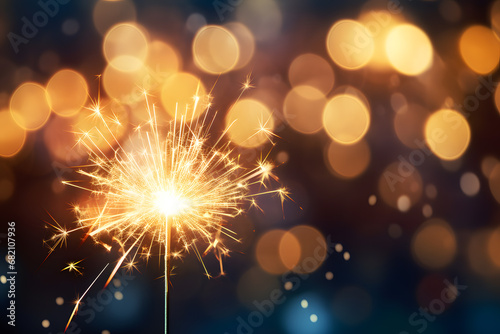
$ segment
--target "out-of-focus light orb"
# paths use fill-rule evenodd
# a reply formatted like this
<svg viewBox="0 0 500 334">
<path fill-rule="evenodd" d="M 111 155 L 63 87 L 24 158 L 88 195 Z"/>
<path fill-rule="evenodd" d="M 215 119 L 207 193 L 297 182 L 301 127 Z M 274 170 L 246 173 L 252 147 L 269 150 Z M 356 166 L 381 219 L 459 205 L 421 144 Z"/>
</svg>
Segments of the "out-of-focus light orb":
<svg viewBox="0 0 500 334">
<path fill-rule="evenodd" d="M 343 145 L 332 141 L 329 146 L 326 153 L 327 164 L 330 166 L 334 174 L 342 178 L 349 179 L 355 178 L 361 175 L 369 166 L 371 159 L 371 154 L 369 146 L 365 140 L 362 140 L 352 145 Z"/>
<path fill-rule="evenodd" d="M 0 110 L 0 157 L 11 157 L 17 154 L 21 150 L 24 145 L 26 138 L 26 130 L 19 126 L 14 120 L 11 113 L 7 110 Z"/>
<path fill-rule="evenodd" d="M 371 33 L 362 23 L 352 20 L 340 20 L 333 25 L 330 29 L 327 36 L 326 41 L 327 50 L 332 60 L 339 66 L 348 70 L 355 70 L 363 67 L 372 59 L 374 52 L 374 41 Z"/>
<path fill-rule="evenodd" d="M 499 204 L 500 202 L 500 164 L 499 162 L 491 172 L 489 176 L 489 184 L 490 190 L 495 199 Z"/>
<path fill-rule="evenodd" d="M 279 252 L 281 260 L 285 267 L 290 270 L 294 268 L 298 263 L 301 257 L 301 246 L 298 240 L 293 233 L 286 232 L 282 237 L 279 243 Z"/>
<path fill-rule="evenodd" d="M 287 281 L 284 285 L 284 289 L 288 291 L 290 291 L 293 287 L 293 283 L 289 281 Z"/>
<path fill-rule="evenodd" d="M 225 29 L 226 28 L 235 36 L 239 46 L 239 55 L 237 64 L 234 66 L 234 70 L 240 69 L 246 66 L 251 60 L 255 52 L 255 38 L 251 31 L 244 24 L 237 22 L 232 22 L 225 25 Z"/>
<path fill-rule="evenodd" d="M 293 234 L 300 244 L 300 259 L 297 263 L 297 266 L 293 268 L 293 271 L 300 274 L 311 273 L 317 270 L 321 266 L 327 255 L 327 245 L 324 237 L 318 230 L 310 226 L 304 225 L 298 225 L 289 230 L 289 233 Z"/>
<path fill-rule="evenodd" d="M 468 67 L 476 73 L 484 75 L 493 72 L 498 66 L 500 59 L 500 44 L 492 30 L 484 26 L 479 25 L 475 25 L 467 28 L 460 37 L 459 46 L 461 56 Z"/>
<path fill-rule="evenodd" d="M 389 33 L 386 40 L 386 52 L 390 63 L 400 73 L 411 76 L 415 76 L 424 72 L 431 67 L 433 59 L 433 47 L 427 35 L 419 28 L 410 24 L 402 24 L 393 28 Z"/>
<path fill-rule="evenodd" d="M 473 173 L 469 172 L 463 174 L 460 180 L 460 186 L 465 195 L 472 197 L 478 194 L 480 189 L 480 183 L 479 178 Z"/>
<path fill-rule="evenodd" d="M 307 306 L 309 305 L 307 300 L 305 299 L 304 298 L 301 302 L 301 307 L 305 309 L 305 308 L 309 307 Z"/>
<path fill-rule="evenodd" d="M 10 198 L 13 194 L 15 190 L 15 179 L 14 174 L 7 164 L 2 163 L 1 165 L 0 163 L 0 202 L 4 201 Z"/>
<path fill-rule="evenodd" d="M 361 140 L 367 132 L 370 125 L 370 112 L 366 105 L 357 96 L 346 94 L 341 94 L 335 96 L 329 100 L 325 107 L 323 114 L 323 125 L 328 135 L 336 142 L 347 145 L 353 144 Z"/>
<path fill-rule="evenodd" d="M 435 199 L 436 198 L 438 193 L 437 188 L 432 184 L 430 184 L 425 187 L 425 193 L 427 197 L 431 199 Z"/>
<path fill-rule="evenodd" d="M 122 298 L 124 297 L 122 292 L 118 291 L 115 291 L 114 296 L 115 299 L 119 301 L 124 299 Z"/>
<path fill-rule="evenodd" d="M 0 277 L 0 281 L 2 284 L 6 284 L 7 280 L 6 276 L 2 275 Z"/>
<path fill-rule="evenodd" d="M 315 54 L 309 53 L 300 55 L 294 59 L 290 65 L 288 72 L 288 77 L 291 85 L 294 87 L 305 85 L 314 87 L 321 91 L 325 95 L 329 93 L 333 87 L 335 79 L 333 70 L 329 63 L 323 58 Z"/>
<path fill-rule="evenodd" d="M 423 191 L 423 185 L 421 176 L 417 169 L 406 160 L 391 163 L 382 173 L 379 180 L 378 188 L 382 199 L 385 203 L 394 208 L 399 210 L 398 202 L 402 196 L 406 196 L 410 201 L 410 207 L 414 206 L 420 199 Z"/>
<path fill-rule="evenodd" d="M 51 325 L 50 324 L 49 320 L 46 319 L 42 321 L 42 326 L 43 328 L 47 328 Z"/>
<path fill-rule="evenodd" d="M 38 84 L 33 82 L 27 82 L 18 87 L 12 95 L 10 101 L 10 110 L 12 117 L 17 124 L 25 130 L 32 131 L 39 129 L 46 123 L 50 115 L 51 111 L 48 101 L 45 88 Z"/>
<path fill-rule="evenodd" d="M 181 117 L 184 117 L 184 120 L 190 121 L 196 119 L 205 111 L 208 106 L 208 97 L 204 86 L 200 79 L 189 73 L 184 72 L 174 74 L 167 79 L 162 88 L 161 97 L 161 101 L 163 106 L 169 115 L 173 118 L 177 115 L 177 121 L 180 121 Z"/>
<path fill-rule="evenodd" d="M 110 331 L 108 330 L 104 330 L 100 333 L 103 334 L 110 334 Z"/>
<path fill-rule="evenodd" d="M 118 0 L 114 1 L 106 0 L 100 0 L 94 5 L 93 18 L 94 25 L 97 30 L 102 36 L 114 25 L 121 22 L 128 22 L 136 20 L 136 10 L 132 0 Z"/>
<path fill-rule="evenodd" d="M 388 228 L 388 233 L 391 238 L 396 239 L 400 238 L 402 235 L 402 229 L 400 225 L 396 224 L 391 224 Z"/>
<path fill-rule="evenodd" d="M 394 129 L 399 140 L 406 146 L 412 148 L 419 148 L 418 144 L 424 140 L 424 129 L 425 123 L 430 114 L 428 110 L 418 105 L 411 104 L 401 108 L 396 111 L 394 119 Z"/>
<path fill-rule="evenodd" d="M 65 117 L 73 116 L 81 110 L 88 98 L 88 86 L 84 77 L 79 73 L 73 70 L 67 69 L 63 69 L 54 74 L 49 81 L 46 88 L 49 104 L 51 108 L 57 115 Z"/>
<path fill-rule="evenodd" d="M 492 172 L 499 162 L 500 161 L 496 158 L 492 156 L 487 156 L 481 160 L 481 170 L 483 174 L 486 178 L 489 178 Z"/>
<path fill-rule="evenodd" d="M 111 28 L 106 34 L 103 43 L 103 51 L 106 59 L 109 64 L 118 70 L 127 72 L 139 70 L 144 64 L 148 54 L 148 40 L 144 28 L 134 23 L 119 23 Z"/>
<path fill-rule="evenodd" d="M 284 151 L 280 151 L 276 156 L 275 162 L 276 161 L 279 165 L 284 164 L 288 162 L 290 157 L 288 153 L 289 152 Z"/>
<path fill-rule="evenodd" d="M 296 86 L 289 92 L 285 98 L 283 106 L 283 111 L 285 118 L 290 126 L 297 131 L 306 134 L 312 134 L 321 130 L 323 126 L 322 119 L 323 110 L 327 100 L 324 94 L 313 86 L 303 86 Z"/>
<path fill-rule="evenodd" d="M 236 19 L 248 27 L 253 33 L 257 41 L 268 42 L 273 40 L 279 36 L 283 20 L 282 14 L 278 3 L 274 0 L 253 0 L 251 1 L 244 1 L 238 5 L 236 12 Z"/>
<path fill-rule="evenodd" d="M 205 18 L 202 14 L 197 13 L 193 13 L 187 18 L 186 23 L 186 29 L 192 33 L 195 33 L 201 28 L 208 24 Z"/>
<path fill-rule="evenodd" d="M 432 216 L 433 212 L 432 206 L 428 204 L 425 204 L 422 209 L 422 213 L 425 218 L 430 218 Z"/>
<path fill-rule="evenodd" d="M 199 30 L 194 38 L 192 46 L 193 58 L 196 65 L 202 70 L 211 74 L 219 74 L 227 72 L 233 69 L 238 62 L 240 52 L 238 42 L 233 34 L 227 29 L 223 27 L 214 25 L 210 25 L 204 27 Z"/>
<path fill-rule="evenodd" d="M 310 319 L 310 320 L 312 323 L 316 323 L 318 320 L 318 316 L 315 314 L 311 314 Z"/>
<path fill-rule="evenodd" d="M 70 36 L 75 35 L 80 29 L 80 24 L 77 20 L 73 19 L 68 19 L 64 21 L 61 27 L 62 31 L 65 35 Z"/>
<path fill-rule="evenodd" d="M 376 195 L 370 195 L 369 199 L 368 197 L 368 202 L 370 206 L 374 206 L 377 202 L 377 198 Z"/>
<path fill-rule="evenodd" d="M 161 80 L 166 78 L 170 75 L 177 72 L 181 69 L 182 65 L 182 59 L 178 54 L 177 50 L 168 44 L 164 42 L 159 40 L 154 40 L 149 45 L 149 50 L 147 59 L 146 64 L 154 74 L 160 77 L 156 80 Z"/>
<path fill-rule="evenodd" d="M 344 252 L 343 255 L 343 257 L 345 261 L 349 261 L 351 257 L 350 253 L 348 252 Z"/>
<path fill-rule="evenodd" d="M 332 280 L 334 278 L 334 274 L 332 272 L 328 272 L 325 274 L 325 278 L 328 280 Z"/>
<path fill-rule="evenodd" d="M 397 200 L 397 206 L 399 211 L 404 212 L 408 212 L 411 207 L 411 202 L 410 198 L 406 195 L 401 195 Z"/>
<path fill-rule="evenodd" d="M 343 245 L 339 243 L 337 243 L 334 248 L 336 249 L 334 250 L 338 253 L 342 252 L 343 250 Z"/>
<path fill-rule="evenodd" d="M 471 269 L 482 276 L 498 278 L 499 270 L 500 269 L 495 262 L 499 260 L 498 255 L 499 253 L 494 254 L 490 253 L 498 249 L 498 244 L 494 245 L 490 244 L 497 242 L 495 231 L 491 231 L 490 229 L 482 229 L 475 232 L 469 237 L 467 248 L 467 257 L 468 263 Z"/>
<path fill-rule="evenodd" d="M 287 232 L 283 230 L 277 230 L 272 230 L 266 233 L 261 237 L 257 243 L 256 250 L 256 255 L 257 261 L 262 269 L 271 274 L 280 274 L 285 272 L 289 270 L 283 262 L 281 258 L 280 244 L 283 237 Z"/>
<path fill-rule="evenodd" d="M 457 250 L 457 243 L 455 233 L 448 223 L 440 219 L 434 218 L 422 224 L 415 233 L 412 239 L 412 254 L 415 260 L 423 267 L 431 269 L 441 269 L 449 265 L 455 257 Z"/>
<path fill-rule="evenodd" d="M 435 155 L 444 160 L 455 160 L 461 157 L 469 146 L 471 134 L 470 128 L 468 123 L 464 116 L 458 112 L 450 109 L 442 109 L 433 113 L 427 120 L 424 132 L 427 144 Z"/>
<path fill-rule="evenodd" d="M 128 104 L 134 104 L 145 99 L 142 93 L 142 89 L 148 89 L 146 79 L 148 74 L 143 66 L 136 71 L 123 72 L 108 64 L 104 70 L 102 77 L 102 85 L 109 97 L 114 98 L 121 102 Z"/>
<path fill-rule="evenodd" d="M 65 300 L 61 297 L 57 297 L 56 300 L 56 304 L 60 306 L 63 305 L 64 301 Z"/>
<path fill-rule="evenodd" d="M 453 23 L 457 22 L 461 19 L 462 15 L 462 9 L 458 3 L 456 1 L 452 0 L 443 0 L 440 4 L 439 9 L 441 16 L 446 20 Z"/>
<path fill-rule="evenodd" d="M 496 228 L 490 235 L 487 244 L 488 254 L 492 261 L 495 266 L 500 268 L 500 228 Z"/>
<path fill-rule="evenodd" d="M 243 99 L 236 102 L 230 109 L 225 118 L 226 126 L 229 127 L 228 134 L 231 140 L 236 144 L 245 147 L 256 147 L 260 146 L 269 140 L 274 127 L 274 119 L 268 107 L 256 100 L 252 99 Z"/>
</svg>

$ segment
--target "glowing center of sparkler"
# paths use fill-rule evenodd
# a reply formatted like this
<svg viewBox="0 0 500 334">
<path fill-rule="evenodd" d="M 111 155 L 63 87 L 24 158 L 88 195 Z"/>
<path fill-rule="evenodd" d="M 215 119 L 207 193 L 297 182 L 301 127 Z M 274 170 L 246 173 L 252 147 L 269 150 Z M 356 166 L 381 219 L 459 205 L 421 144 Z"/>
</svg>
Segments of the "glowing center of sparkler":
<svg viewBox="0 0 500 334">
<path fill-rule="evenodd" d="M 155 199 L 155 204 L 158 210 L 166 216 L 171 216 L 179 214 L 183 211 L 188 208 L 188 203 L 182 198 L 175 193 L 171 191 L 160 191 L 155 193 L 156 198 Z"/>
</svg>

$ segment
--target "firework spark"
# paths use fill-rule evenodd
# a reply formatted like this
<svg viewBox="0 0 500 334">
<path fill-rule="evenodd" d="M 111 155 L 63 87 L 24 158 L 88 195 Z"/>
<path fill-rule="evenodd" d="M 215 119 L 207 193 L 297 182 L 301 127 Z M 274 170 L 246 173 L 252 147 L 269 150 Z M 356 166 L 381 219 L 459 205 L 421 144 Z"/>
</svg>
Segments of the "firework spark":
<svg viewBox="0 0 500 334">
<path fill-rule="evenodd" d="M 201 257 L 212 250 L 220 263 L 220 270 L 223 275 L 222 259 L 229 251 L 225 244 L 226 239 L 238 240 L 236 235 L 225 223 L 244 212 L 246 207 L 257 206 L 255 197 L 266 194 L 276 194 L 283 200 L 289 196 L 285 188 L 272 190 L 266 189 L 269 179 L 279 180 L 273 172 L 274 165 L 263 158 L 250 168 L 243 166 L 225 139 L 227 128 L 217 140 L 211 142 L 209 134 L 215 117 L 209 118 L 207 111 L 201 118 L 191 122 L 184 120 L 189 111 L 194 115 L 197 108 L 207 108 L 200 105 L 200 97 L 195 95 L 192 110 L 186 109 L 183 114 L 164 126 L 158 124 L 155 106 L 149 104 L 148 94 L 144 91 L 145 105 L 149 114 L 148 122 L 136 127 L 127 144 L 121 144 L 110 128 L 118 123 L 116 117 L 106 117 L 98 99 L 91 108 L 91 116 L 104 125 L 105 133 L 97 128 L 79 134 L 78 143 L 87 149 L 90 164 L 76 168 L 84 180 L 62 182 L 90 192 L 89 202 L 84 205 L 74 206 L 79 226 L 72 230 L 63 229 L 58 225 L 53 239 L 56 245 L 64 244 L 68 236 L 75 231 L 86 230 L 84 240 L 89 236 L 109 250 L 110 245 L 102 241 L 102 236 L 112 236 L 123 254 L 119 259 L 106 282 L 106 287 L 121 266 L 135 265 L 137 257 L 149 258 L 156 248 L 165 256 L 165 290 L 168 291 L 171 258 L 178 257 L 184 252 L 193 251 L 203 266 L 206 275 L 211 277 Z M 104 140 L 111 153 L 107 153 L 97 144 Z M 178 242 L 176 250 L 171 250 L 172 239 Z M 207 247 L 202 254 L 199 250 L 201 243 Z M 77 303 L 68 324 L 78 308 Z M 270 131 L 262 126 L 263 131 Z"/>
</svg>

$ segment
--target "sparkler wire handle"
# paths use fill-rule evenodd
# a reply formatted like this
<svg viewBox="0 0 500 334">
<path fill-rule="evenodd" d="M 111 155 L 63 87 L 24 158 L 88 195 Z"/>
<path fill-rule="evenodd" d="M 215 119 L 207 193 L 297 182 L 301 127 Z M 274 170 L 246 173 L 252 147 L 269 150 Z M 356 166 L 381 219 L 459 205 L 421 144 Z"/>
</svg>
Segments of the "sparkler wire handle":
<svg viewBox="0 0 500 334">
<path fill-rule="evenodd" d="M 170 255 L 171 233 L 171 223 L 168 217 L 166 218 L 165 235 L 165 334 L 167 334 L 168 330 L 168 320 L 169 298 L 169 292 L 170 270 Z"/>
</svg>

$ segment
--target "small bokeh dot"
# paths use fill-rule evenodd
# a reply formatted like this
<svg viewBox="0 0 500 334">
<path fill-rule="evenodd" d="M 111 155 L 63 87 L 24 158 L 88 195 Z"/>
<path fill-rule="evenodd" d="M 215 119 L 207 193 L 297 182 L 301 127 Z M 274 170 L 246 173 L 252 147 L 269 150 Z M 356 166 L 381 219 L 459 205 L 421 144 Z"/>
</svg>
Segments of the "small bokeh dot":
<svg viewBox="0 0 500 334">
<path fill-rule="evenodd" d="M 65 300 L 61 297 L 57 297 L 56 300 L 56 304 L 59 305 L 63 305 L 64 301 Z"/>
<path fill-rule="evenodd" d="M 292 282 L 286 282 L 284 285 L 285 290 L 289 291 L 290 290 L 294 287 L 293 286 Z"/>
<path fill-rule="evenodd" d="M 0 282 L 3 284 L 5 284 L 7 281 L 6 277 L 3 275 L 1 276 L 0 277 Z"/>
<path fill-rule="evenodd" d="M 121 300 L 123 299 L 123 295 L 122 292 L 118 291 L 117 290 L 114 294 L 115 299 L 117 300 Z"/>
<path fill-rule="evenodd" d="M 328 280 L 332 280 L 334 276 L 332 272 L 327 272 L 325 275 L 326 279 Z"/>
<path fill-rule="evenodd" d="M 318 316 L 316 314 L 312 314 L 310 317 L 310 321 L 314 323 L 316 323 L 318 320 Z"/>
<path fill-rule="evenodd" d="M 344 252 L 343 256 L 344 260 L 348 261 L 350 258 L 351 257 L 349 252 Z"/>
<path fill-rule="evenodd" d="M 49 320 L 46 319 L 42 321 L 42 327 L 47 328 L 51 325 L 50 324 Z"/>
<path fill-rule="evenodd" d="M 306 308 L 308 307 L 308 301 L 304 299 L 301 301 L 301 307 L 305 309 Z"/>
</svg>

